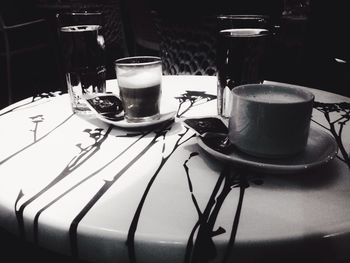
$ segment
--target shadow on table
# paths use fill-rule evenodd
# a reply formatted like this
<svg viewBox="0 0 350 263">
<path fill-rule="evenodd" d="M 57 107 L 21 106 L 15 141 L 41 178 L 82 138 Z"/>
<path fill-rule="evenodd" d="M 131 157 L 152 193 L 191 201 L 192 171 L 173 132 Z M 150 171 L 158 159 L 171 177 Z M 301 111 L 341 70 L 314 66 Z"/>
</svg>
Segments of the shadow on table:
<svg viewBox="0 0 350 263">
<path fill-rule="evenodd" d="M 55 263 L 88 263 L 85 261 L 76 260 L 68 256 L 63 255 L 49 251 L 45 249 L 39 247 L 34 244 L 20 240 L 19 238 L 1 229 L 0 230 L 0 236 L 1 258 L 1 262 L 5 263 L 8 262 L 29 262 L 42 263 L 46 262 Z"/>
</svg>

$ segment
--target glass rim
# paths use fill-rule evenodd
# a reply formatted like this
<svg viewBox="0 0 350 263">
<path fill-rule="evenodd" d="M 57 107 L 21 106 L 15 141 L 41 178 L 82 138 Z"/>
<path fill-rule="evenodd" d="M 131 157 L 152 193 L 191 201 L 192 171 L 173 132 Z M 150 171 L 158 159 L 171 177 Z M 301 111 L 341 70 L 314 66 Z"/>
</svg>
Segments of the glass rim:
<svg viewBox="0 0 350 263">
<path fill-rule="evenodd" d="M 157 56 L 128 56 L 130 57 L 126 57 L 120 58 L 115 60 L 115 65 L 118 66 L 141 66 L 152 65 L 157 64 L 162 62 L 161 58 Z M 138 58 L 139 59 L 147 59 L 151 61 L 137 62 Z"/>
<path fill-rule="evenodd" d="M 246 101 L 262 104 L 284 105 L 299 104 L 309 103 L 314 101 L 315 95 L 310 91 L 300 88 L 300 87 L 277 84 L 252 83 L 250 84 L 244 84 L 236 86 L 232 90 L 232 94 Z M 249 89 L 253 90 L 257 88 L 260 89 L 264 88 L 266 89 L 275 90 L 279 89 L 279 92 L 286 92 L 283 94 L 287 94 L 287 93 L 303 97 L 302 99 L 296 102 L 295 101 L 275 102 L 268 102 L 247 96 Z M 244 89 L 245 91 L 247 93 L 244 93 Z"/>
<path fill-rule="evenodd" d="M 223 29 L 219 31 L 219 34 L 225 37 L 249 37 L 256 37 L 269 36 L 270 34 L 270 30 L 263 28 L 251 28 L 247 27 L 249 28 L 237 28 Z M 230 34 L 233 33 L 238 33 L 238 32 L 242 33 L 246 33 L 244 34 Z"/>
<path fill-rule="evenodd" d="M 241 14 L 220 14 L 215 17 L 218 19 L 243 19 L 247 20 L 262 19 L 268 19 L 271 17 L 267 15 L 255 14 L 251 14 L 247 15 Z"/>
<path fill-rule="evenodd" d="M 98 16 L 102 15 L 102 12 L 100 12 L 96 11 L 96 12 L 87 11 L 85 12 L 61 12 L 56 14 L 56 16 Z"/>
<path fill-rule="evenodd" d="M 84 24 L 82 25 L 69 25 L 61 26 L 60 29 L 61 32 L 70 33 L 84 32 L 89 31 L 97 31 L 101 29 L 102 27 L 100 25 L 92 24 Z M 76 28 L 76 30 L 67 30 L 70 28 Z M 84 26 L 84 30 L 83 28 Z M 79 28 L 80 27 L 82 28 Z"/>
</svg>

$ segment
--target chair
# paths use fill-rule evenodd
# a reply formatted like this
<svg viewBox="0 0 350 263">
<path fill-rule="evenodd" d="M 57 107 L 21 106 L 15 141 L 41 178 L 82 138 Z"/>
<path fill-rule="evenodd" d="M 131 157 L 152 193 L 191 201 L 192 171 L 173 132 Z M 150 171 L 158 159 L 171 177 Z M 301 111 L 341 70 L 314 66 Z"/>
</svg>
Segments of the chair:
<svg viewBox="0 0 350 263">
<path fill-rule="evenodd" d="M 219 14 L 245 14 L 268 15 L 274 18 L 278 15 L 282 0 L 272 0 L 268 1 L 250 0 L 228 1 L 230 0 L 207 1 L 195 0 L 191 1 L 185 0 L 172 1 L 152 0 L 148 0 L 159 36 L 160 54 L 163 61 L 164 74 L 180 74 L 203 75 L 216 75 L 216 51 L 217 31 L 216 16 Z"/>
<path fill-rule="evenodd" d="M 7 89 L 7 103 L 10 104 L 14 102 L 13 85 L 12 86 L 14 77 L 18 78 L 22 77 L 13 72 L 13 58 L 21 55 L 40 51 L 50 46 L 50 42 L 48 38 L 48 25 L 45 19 L 40 18 L 29 21 L 19 22 L 15 24 L 7 24 L 2 14 L 0 14 L 0 58 L 5 58 Z"/>
<path fill-rule="evenodd" d="M 153 9 L 152 13 L 159 36 L 160 42 L 160 52 L 163 62 L 163 74 L 176 75 L 216 75 L 216 31 L 215 16 L 205 16 L 197 18 L 187 17 L 174 17 L 167 15 L 163 15 Z"/>
<path fill-rule="evenodd" d="M 159 56 L 159 38 L 158 33 L 155 26 L 151 12 L 151 8 L 148 2 L 144 0 L 128 0 L 124 2 L 123 10 L 125 23 L 129 49 L 131 55 L 144 55 Z M 137 8 L 134 7 L 137 5 Z"/>
</svg>

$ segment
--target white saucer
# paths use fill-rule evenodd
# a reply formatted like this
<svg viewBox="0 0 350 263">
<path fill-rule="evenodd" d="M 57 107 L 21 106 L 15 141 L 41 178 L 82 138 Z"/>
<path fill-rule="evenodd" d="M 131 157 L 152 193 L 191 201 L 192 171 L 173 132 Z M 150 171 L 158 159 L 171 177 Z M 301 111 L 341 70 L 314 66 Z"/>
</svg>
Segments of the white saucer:
<svg viewBox="0 0 350 263">
<path fill-rule="evenodd" d="M 122 107 L 122 103 L 118 96 L 112 93 L 96 93 L 84 95 L 87 105 L 97 118 L 107 123 L 121 128 L 128 129 L 144 129 L 153 127 L 165 122 L 169 121 L 169 122 L 175 118 L 176 111 L 166 112 L 161 112 L 159 118 L 147 121 L 137 122 L 128 122 L 124 117 L 124 112 Z"/>
<path fill-rule="evenodd" d="M 147 121 L 141 122 L 127 122 L 125 118 L 123 118 L 120 120 L 111 120 L 104 117 L 100 114 L 96 114 L 97 118 L 109 124 L 111 124 L 117 127 L 128 129 L 132 129 L 149 128 L 174 119 L 176 114 L 176 111 L 172 111 L 174 112 L 161 113 L 159 118 L 154 120 Z"/>
<path fill-rule="evenodd" d="M 215 149 L 213 147 L 209 142 L 210 139 L 218 139 L 226 137 L 226 135 L 222 134 L 207 133 L 202 136 L 197 136 L 197 142 L 202 149 L 210 155 L 221 161 L 228 162 L 234 165 L 246 167 L 257 171 L 273 173 L 291 173 L 303 171 L 312 168 L 314 168 L 327 163 L 335 157 L 338 151 L 338 146 L 333 136 L 322 129 L 311 126 L 309 136 L 306 148 L 302 153 L 289 157 L 276 159 L 260 158 L 249 155 L 242 152 L 232 145 L 225 152 L 225 153 Z"/>
</svg>

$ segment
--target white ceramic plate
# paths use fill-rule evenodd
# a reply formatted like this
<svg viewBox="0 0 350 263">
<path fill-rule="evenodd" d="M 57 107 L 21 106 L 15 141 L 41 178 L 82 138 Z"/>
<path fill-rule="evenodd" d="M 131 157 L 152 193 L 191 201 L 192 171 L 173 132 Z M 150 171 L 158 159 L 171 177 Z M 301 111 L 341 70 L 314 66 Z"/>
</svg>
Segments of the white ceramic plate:
<svg viewBox="0 0 350 263">
<path fill-rule="evenodd" d="M 338 146 L 333 136 L 317 127 L 311 126 L 308 140 L 306 148 L 302 153 L 289 157 L 276 159 L 260 158 L 249 155 L 242 152 L 232 145 L 227 150 L 222 152 L 221 150 L 215 149 L 216 141 L 225 141 L 226 135 L 222 134 L 207 133 L 202 136 L 197 136 L 197 141 L 200 147 L 211 156 L 221 161 L 232 163 L 233 165 L 242 166 L 258 171 L 272 173 L 291 173 L 303 171 L 312 168 L 314 168 L 327 163 L 335 157 L 338 151 Z"/>
<path fill-rule="evenodd" d="M 159 118 L 152 120 L 140 122 L 127 122 L 124 116 L 124 112 L 122 108 L 122 104 L 119 98 L 115 95 L 111 93 L 104 93 L 99 94 L 93 94 L 89 96 L 85 95 L 85 98 L 90 109 L 94 112 L 96 117 L 101 120 L 107 123 L 121 128 L 130 129 L 142 129 L 151 127 L 156 126 L 167 121 L 174 120 L 176 113 L 176 111 L 166 112 L 161 112 Z"/>
<path fill-rule="evenodd" d="M 147 128 L 159 125 L 164 122 L 172 120 L 175 118 L 176 113 L 175 111 L 173 112 L 161 113 L 159 119 L 151 120 L 152 121 L 138 122 L 133 122 L 135 123 L 127 122 L 123 117 L 123 119 L 116 121 L 110 120 L 105 118 L 101 115 L 97 113 L 97 117 L 101 120 L 105 122 L 121 128 L 130 129 Z"/>
</svg>

